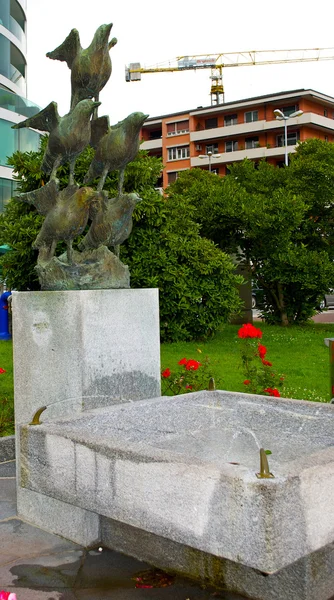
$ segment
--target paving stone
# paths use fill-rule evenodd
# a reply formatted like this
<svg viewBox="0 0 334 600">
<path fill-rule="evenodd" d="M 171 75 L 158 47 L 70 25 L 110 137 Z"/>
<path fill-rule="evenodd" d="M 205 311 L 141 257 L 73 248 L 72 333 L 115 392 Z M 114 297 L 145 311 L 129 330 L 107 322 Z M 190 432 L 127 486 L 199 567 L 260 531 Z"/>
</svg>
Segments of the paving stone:
<svg viewBox="0 0 334 600">
<path fill-rule="evenodd" d="M 244 600 L 239 596 L 235 596 L 220 594 L 190 586 L 173 585 L 167 588 L 137 589 L 114 589 L 104 590 L 88 589 L 75 591 L 76 597 L 80 600 L 167 600 Z"/>
<path fill-rule="evenodd" d="M 16 474 L 16 462 L 15 460 L 11 460 L 6 462 L 0 463 L 0 479 L 3 477 L 11 477 L 15 478 Z"/>
<path fill-rule="evenodd" d="M 114 589 L 118 587 L 125 588 L 134 588 L 134 583 L 133 578 L 137 572 L 146 570 L 151 568 L 148 564 L 114 551 L 105 549 L 101 553 L 97 550 L 88 552 L 75 584 L 75 588 L 91 588 Z"/>
<path fill-rule="evenodd" d="M 16 594 L 18 600 L 77 600 L 77 596 L 70 590 L 55 591 L 39 589 L 32 589 L 13 587 L 7 587 L 6 591 L 11 592 Z"/>
<path fill-rule="evenodd" d="M 46 532 L 40 529 L 34 527 L 18 519 L 11 519 L 7 521 L 0 522 L 0 538 L 1 542 L 0 549 L 0 566 L 6 565 L 17 560 L 21 560 L 26 557 L 36 557 L 43 554 L 58 554 L 62 552 L 80 550 L 80 546 L 55 535 Z"/>
<path fill-rule="evenodd" d="M 11 517 L 15 517 L 17 513 L 15 501 L 10 501 L 8 502 L 4 501 L 0 501 L 0 521 L 7 519 Z M 0 484 L 1 486 L 1 481 Z"/>
<path fill-rule="evenodd" d="M 54 555 L 40 556 L 33 558 L 26 558 L 0 567 L 0 577 L 1 585 L 6 588 L 11 585 L 26 589 L 31 589 L 40 588 L 60 591 L 66 589 L 72 589 L 74 585 L 81 563 L 83 551 L 67 551 Z"/>
<path fill-rule="evenodd" d="M 16 483 L 15 479 L 9 478 L 11 479 L 0 479 L 0 502 L 3 501 L 12 501 L 16 502 Z"/>
</svg>

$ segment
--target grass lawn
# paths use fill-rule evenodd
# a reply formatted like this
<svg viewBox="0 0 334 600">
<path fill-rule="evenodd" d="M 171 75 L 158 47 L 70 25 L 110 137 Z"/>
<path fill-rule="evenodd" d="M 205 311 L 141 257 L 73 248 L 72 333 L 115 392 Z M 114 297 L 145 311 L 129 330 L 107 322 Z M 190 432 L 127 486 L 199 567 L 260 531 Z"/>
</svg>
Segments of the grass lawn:
<svg viewBox="0 0 334 600">
<path fill-rule="evenodd" d="M 324 337 L 334 337 L 334 324 L 316 324 L 312 323 L 304 326 L 287 328 L 266 325 L 262 323 L 254 323 L 263 331 L 263 337 L 261 341 L 268 349 L 266 358 L 272 362 L 275 369 L 285 376 L 286 386 L 282 395 L 286 397 L 325 402 L 330 401 L 329 352 L 324 343 Z M 217 388 L 232 391 L 247 391 L 243 383 L 245 378 L 241 366 L 239 341 L 237 335 L 239 326 L 233 325 L 225 325 L 215 336 L 212 340 L 204 343 L 181 343 L 163 344 L 161 348 L 161 364 L 163 368 L 175 369 L 179 360 L 184 357 L 199 360 L 207 355 L 210 359 L 213 369 Z M 6 373 L 0 374 L 0 436 L 13 433 L 13 382 L 12 343 L 8 341 L 0 341 L 0 368 L 5 369 Z M 199 348 L 203 354 L 197 353 Z"/>
<path fill-rule="evenodd" d="M 262 323 L 255 323 L 256 327 L 260 328 L 263 333 L 262 343 L 267 347 L 268 351 L 266 358 L 272 362 L 275 369 L 286 377 L 285 381 L 286 387 L 282 395 L 295 398 L 326 402 L 330 401 L 329 392 L 330 388 L 329 375 L 329 351 L 324 342 L 324 337 L 334 337 L 334 324 L 311 324 L 299 327 L 283 328 L 276 326 L 269 326 Z M 233 325 L 226 325 L 215 336 L 212 340 L 205 343 L 175 343 L 162 345 L 161 354 L 161 361 L 163 369 L 168 367 L 173 371 L 178 361 L 183 357 L 201 360 L 201 356 L 208 355 L 211 363 L 214 363 L 214 370 L 217 388 L 232 391 L 247 391 L 243 383 L 245 378 L 241 368 L 240 353 L 240 346 L 237 334 L 239 326 Z M 202 355 L 197 352 L 198 348 L 202 350 Z"/>
</svg>

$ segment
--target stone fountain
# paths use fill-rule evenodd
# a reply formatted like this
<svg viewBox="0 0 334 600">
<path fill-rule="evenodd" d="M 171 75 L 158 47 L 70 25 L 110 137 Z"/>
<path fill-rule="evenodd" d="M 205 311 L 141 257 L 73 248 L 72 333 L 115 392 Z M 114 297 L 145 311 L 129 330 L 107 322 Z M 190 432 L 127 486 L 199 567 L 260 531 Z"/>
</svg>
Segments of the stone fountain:
<svg viewBox="0 0 334 600">
<path fill-rule="evenodd" d="M 70 114 L 60 118 L 53 103 L 38 115 L 18 125 L 48 129 L 50 134 L 43 167 L 50 172 L 50 181 L 41 189 L 19 196 L 22 201 L 33 204 L 46 218 L 34 245 L 39 249 L 38 268 L 42 292 L 13 292 L 13 316 L 18 485 L 18 514 L 30 522 L 85 546 L 103 545 L 147 561 L 159 567 L 181 573 L 255 600 L 329 600 L 334 592 L 334 406 L 316 403 L 218 391 L 206 391 L 175 397 L 161 397 L 158 298 L 157 290 L 130 290 L 127 268 L 118 258 L 118 247 L 131 231 L 131 214 L 138 199 L 122 193 L 125 162 L 133 159 L 138 149 L 139 125 L 146 116 L 136 113 L 111 128 L 107 117 L 98 118 L 99 93 L 111 73 L 109 50 L 117 41 L 109 41 L 110 24 L 99 28 L 89 49 L 83 50 L 75 29 L 58 49 L 48 54 L 52 58 L 66 61 L 71 70 L 72 93 Z M 77 186 L 74 180 L 74 162 L 89 140 L 97 150 L 86 177 L 86 183 L 98 177 L 97 189 Z M 107 172 L 117 169 L 120 173 L 117 197 L 110 199 L 103 189 Z M 68 187 L 60 191 L 56 175 L 59 165 L 69 160 L 72 175 Z M 85 231 L 80 253 L 72 249 L 73 238 Z M 59 257 L 55 256 L 58 239 L 66 242 L 67 253 Z M 76 112 L 85 117 L 78 127 Z"/>
</svg>

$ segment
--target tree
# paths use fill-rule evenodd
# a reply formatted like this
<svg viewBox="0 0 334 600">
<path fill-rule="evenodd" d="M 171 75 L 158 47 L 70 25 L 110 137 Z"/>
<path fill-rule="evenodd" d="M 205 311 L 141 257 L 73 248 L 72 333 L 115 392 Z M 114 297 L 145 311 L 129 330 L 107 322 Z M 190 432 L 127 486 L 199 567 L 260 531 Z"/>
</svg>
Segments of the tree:
<svg viewBox="0 0 334 600">
<path fill-rule="evenodd" d="M 161 161 L 141 151 L 136 159 L 126 167 L 124 190 L 137 192 L 143 200 L 138 203 L 133 216 L 134 224 L 132 235 L 121 247 L 121 260 L 129 265 L 132 287 L 159 287 L 160 293 L 161 336 L 164 341 L 188 340 L 207 337 L 213 333 L 219 325 L 240 309 L 241 304 L 236 287 L 243 279 L 234 275 L 234 268 L 231 259 L 215 246 L 213 242 L 200 236 L 194 213 L 186 201 L 165 200 L 154 188 L 161 171 Z M 39 289 L 38 281 L 34 271 L 36 257 L 31 245 L 39 230 L 42 219 L 33 208 L 12 198 L 0 220 L 0 242 L 10 245 L 13 250 L 5 255 L 3 262 L 4 274 L 10 287 L 18 290 Z M 40 169 L 44 142 L 39 153 L 15 153 L 9 161 L 17 175 L 19 190 L 25 192 L 35 189 L 47 181 Z M 76 180 L 80 185 L 87 170 L 94 151 L 89 147 L 76 162 Z M 111 196 L 116 195 L 118 179 L 117 173 L 111 173 L 106 180 L 105 188 Z M 68 184 L 68 167 L 63 166 L 58 171 L 61 189 Z"/>
<path fill-rule="evenodd" d="M 319 215 L 319 198 L 304 194 L 299 184 L 296 169 L 289 168 L 279 169 L 263 161 L 257 166 L 249 161 L 232 166 L 230 176 L 235 178 L 246 193 L 248 201 L 243 205 L 244 219 L 244 238 L 241 246 L 244 258 L 251 266 L 252 275 L 265 292 L 265 307 L 263 314 L 268 322 L 285 325 L 304 322 L 311 317 L 319 302 L 319 298 L 325 294 L 333 280 L 334 272 L 332 260 L 327 251 L 321 231 L 312 215 Z M 308 174 L 312 179 L 312 168 Z M 322 201 L 327 203 L 328 198 Z"/>
<path fill-rule="evenodd" d="M 244 263 L 250 267 L 252 276 L 264 290 L 265 307 L 262 313 L 268 322 L 286 324 L 305 322 L 313 313 L 320 298 L 333 283 L 332 242 L 332 196 L 334 192 L 334 146 L 329 151 L 333 166 L 333 177 L 331 167 L 328 174 L 323 165 L 325 149 L 321 145 L 301 147 L 300 153 L 288 168 L 279 169 L 263 161 L 258 165 L 248 159 L 230 166 L 230 174 L 223 178 L 196 170 L 184 172 L 171 187 L 170 197 L 180 199 L 184 197 L 196 212 L 196 218 L 200 225 L 201 234 L 213 239 L 224 251 L 233 252 L 238 248 L 238 253 Z M 317 180 L 322 177 L 326 180 L 320 185 L 321 193 L 317 193 Z M 319 159 L 314 159 L 314 153 L 318 153 Z"/>
</svg>

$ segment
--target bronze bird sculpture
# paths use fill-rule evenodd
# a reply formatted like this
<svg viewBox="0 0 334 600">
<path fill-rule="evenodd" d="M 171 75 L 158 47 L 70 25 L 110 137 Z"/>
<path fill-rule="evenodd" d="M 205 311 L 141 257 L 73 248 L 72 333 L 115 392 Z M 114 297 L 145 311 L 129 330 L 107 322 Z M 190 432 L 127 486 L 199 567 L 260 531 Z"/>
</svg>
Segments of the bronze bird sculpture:
<svg viewBox="0 0 334 600">
<path fill-rule="evenodd" d="M 114 170 L 120 170 L 118 191 L 121 196 L 123 184 L 125 167 L 128 163 L 134 160 L 138 152 L 140 143 L 139 136 L 142 125 L 148 116 L 140 112 L 136 112 L 131 114 L 125 119 L 110 127 L 108 117 L 102 117 L 92 122 L 92 136 L 91 145 L 96 148 L 95 156 L 84 179 L 85 184 L 100 176 L 100 178 L 97 188 L 98 192 L 102 190 L 108 173 Z"/>
<path fill-rule="evenodd" d="M 65 241 L 67 248 L 67 256 L 68 264 L 73 264 L 72 249 L 72 243 L 75 238 L 82 233 L 88 223 L 89 212 L 92 207 L 93 203 L 97 201 L 97 196 L 96 191 L 88 187 L 84 187 L 80 188 L 76 185 L 70 185 L 61 191 L 59 191 L 58 180 L 52 180 L 42 187 L 34 191 L 16 195 L 18 200 L 34 205 L 39 213 L 46 217 L 32 247 L 39 250 L 38 262 L 49 262 L 54 255 L 58 241 Z"/>
<path fill-rule="evenodd" d="M 97 248 L 102 245 L 114 247 L 115 255 L 119 257 L 119 247 L 129 236 L 132 230 L 133 223 L 132 218 L 133 211 L 136 205 L 142 199 L 135 193 L 123 194 L 109 201 L 106 192 L 100 192 L 100 202 L 99 207 L 94 216 L 90 227 L 86 235 L 81 242 L 79 246 L 79 250 L 85 250 Z"/>
<path fill-rule="evenodd" d="M 101 103 L 86 99 L 79 102 L 71 112 L 62 117 L 58 115 L 57 103 L 52 102 L 44 109 L 34 116 L 27 119 L 13 126 L 14 129 L 30 127 L 43 131 L 49 132 L 48 140 L 41 167 L 42 171 L 48 174 L 51 173 L 50 180 L 55 179 L 58 167 L 68 161 L 70 162 L 70 168 L 69 185 L 74 185 L 74 173 L 76 158 L 84 149 L 89 144 L 91 137 L 91 123 L 90 119 L 93 112 Z"/>
<path fill-rule="evenodd" d="M 113 38 L 109 43 L 109 37 L 112 26 L 112 23 L 102 25 L 98 28 L 89 47 L 84 50 L 81 46 L 79 33 L 76 29 L 72 29 L 70 33 L 62 44 L 53 51 L 45 55 L 51 59 L 66 62 L 71 71 L 71 110 L 75 107 L 77 103 L 84 99 L 93 98 L 98 101 L 100 92 L 109 80 L 112 68 L 109 52 L 112 47 L 117 43 L 117 39 Z"/>
</svg>

